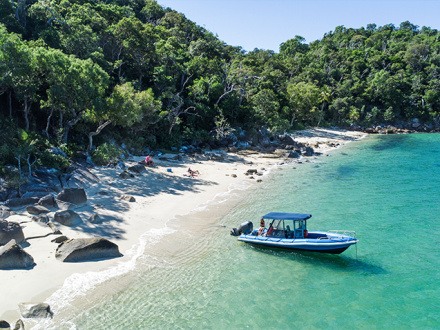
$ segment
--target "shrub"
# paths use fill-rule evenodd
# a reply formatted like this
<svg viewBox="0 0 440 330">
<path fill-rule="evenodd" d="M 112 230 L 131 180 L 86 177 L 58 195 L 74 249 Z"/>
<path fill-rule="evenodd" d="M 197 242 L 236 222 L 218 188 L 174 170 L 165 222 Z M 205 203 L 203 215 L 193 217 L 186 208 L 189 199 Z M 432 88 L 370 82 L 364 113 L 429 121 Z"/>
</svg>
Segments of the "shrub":
<svg viewBox="0 0 440 330">
<path fill-rule="evenodd" d="M 57 169 L 62 170 L 66 169 L 70 164 L 70 163 L 66 158 L 62 156 L 57 154 L 53 154 L 48 151 L 43 151 L 39 156 L 37 164 L 40 167 L 48 167 Z"/>
<path fill-rule="evenodd" d="M 124 151 L 119 147 L 113 144 L 105 142 L 103 144 L 96 148 L 92 155 L 92 159 L 95 164 L 100 165 L 105 165 L 111 162 L 113 162 L 117 160 L 119 156 L 123 155 Z"/>
</svg>

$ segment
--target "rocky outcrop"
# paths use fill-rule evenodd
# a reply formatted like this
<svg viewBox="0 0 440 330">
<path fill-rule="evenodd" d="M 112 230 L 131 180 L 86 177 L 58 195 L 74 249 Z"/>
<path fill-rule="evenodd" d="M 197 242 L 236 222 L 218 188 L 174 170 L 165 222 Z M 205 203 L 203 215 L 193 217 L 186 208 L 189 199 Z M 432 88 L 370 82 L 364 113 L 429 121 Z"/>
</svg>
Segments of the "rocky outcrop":
<svg viewBox="0 0 440 330">
<path fill-rule="evenodd" d="M 61 236 L 54 238 L 56 239 L 51 240 L 51 242 L 60 244 L 60 243 L 64 242 L 68 240 L 68 237 L 67 237 L 63 235 Z"/>
<path fill-rule="evenodd" d="M 50 220 L 48 216 L 44 214 L 39 214 L 41 215 L 33 215 L 31 218 L 32 220 L 36 222 L 41 223 L 47 224 Z"/>
<path fill-rule="evenodd" d="M 24 198 L 14 198 L 8 199 L 5 203 L 6 206 L 12 208 L 19 208 L 30 205 L 36 204 L 39 200 L 41 198 L 37 197 L 28 197 Z"/>
<path fill-rule="evenodd" d="M 3 320 L 0 320 L 0 329 L 8 329 L 8 330 L 10 329 L 10 325 L 7 321 Z"/>
<path fill-rule="evenodd" d="M 294 150 L 289 151 L 286 155 L 289 158 L 300 158 L 300 154 L 296 151 Z"/>
<path fill-rule="evenodd" d="M 145 171 L 146 171 L 146 167 L 144 165 L 140 164 L 136 164 L 127 168 L 129 169 L 127 170 L 140 174 Z"/>
<path fill-rule="evenodd" d="M 54 216 L 54 220 L 66 226 L 73 226 L 77 225 L 82 222 L 81 217 L 75 212 L 71 210 L 63 210 L 65 211 L 60 211 L 56 212 Z"/>
<path fill-rule="evenodd" d="M 32 176 L 29 181 L 21 185 L 19 189 L 20 195 L 22 198 L 29 197 L 42 197 L 52 193 L 57 193 L 62 190 L 61 183 L 56 170 L 52 169 L 37 169 L 32 172 Z"/>
<path fill-rule="evenodd" d="M 71 203 L 58 200 L 55 200 L 57 207 L 61 210 L 69 210 L 74 209 L 78 206 L 76 205 Z"/>
<path fill-rule="evenodd" d="M 32 206 L 27 206 L 27 208 L 26 209 L 29 214 L 37 215 L 51 212 L 46 207 L 39 205 L 30 205 Z"/>
<path fill-rule="evenodd" d="M 24 322 L 20 319 L 19 318 L 16 322 L 14 327 L 13 330 L 25 330 Z"/>
<path fill-rule="evenodd" d="M 100 182 L 99 178 L 88 170 L 87 168 L 83 167 L 73 167 L 73 169 L 69 176 L 66 177 L 66 180 L 65 187 L 70 188 L 86 188 L 90 187 L 94 184 Z"/>
<path fill-rule="evenodd" d="M 87 196 L 84 189 L 82 188 L 66 188 L 57 195 L 56 199 L 57 203 L 58 201 L 65 202 L 76 205 L 78 206 L 86 203 L 87 201 Z"/>
<path fill-rule="evenodd" d="M 258 173 L 257 169 L 248 169 L 245 173 L 245 175 L 252 175 Z"/>
<path fill-rule="evenodd" d="M 21 243 L 25 241 L 24 235 L 21 226 L 17 223 L 13 222 L 9 222 L 5 220 L 0 220 L 0 246 L 3 245 L 7 244 L 9 241 L 14 240 L 19 243 Z"/>
<path fill-rule="evenodd" d="M 40 199 L 37 204 L 43 206 L 47 208 L 52 208 L 56 206 L 54 195 L 50 194 L 51 195 L 47 195 L 41 198 Z"/>
<path fill-rule="evenodd" d="M 119 177 L 125 180 L 131 178 L 135 177 L 134 175 L 126 171 L 122 172 L 120 175 L 119 173 Z"/>
<path fill-rule="evenodd" d="M 119 257 L 121 254 L 117 245 L 103 238 L 99 237 L 95 238 L 69 239 L 58 246 L 55 256 L 58 260 L 65 262 L 78 262 L 99 259 L 105 259 Z"/>
<path fill-rule="evenodd" d="M 21 314 L 23 318 L 52 318 L 53 314 L 51 310 L 49 305 L 46 303 L 33 304 L 31 303 L 20 303 L 19 306 L 20 314 Z"/>
<path fill-rule="evenodd" d="M 289 145 L 296 145 L 296 143 L 292 137 L 288 134 L 284 134 L 279 136 L 279 139 L 282 144 Z"/>
<path fill-rule="evenodd" d="M 304 154 L 305 156 L 309 156 L 309 157 L 314 155 L 314 149 L 311 147 L 306 147 L 305 150 Z"/>
<path fill-rule="evenodd" d="M 135 202 L 136 200 L 133 196 L 129 195 L 123 195 L 122 194 L 121 199 L 129 202 Z"/>
<path fill-rule="evenodd" d="M 15 189 L 3 186 L 6 185 L 6 181 L 0 178 L 0 202 L 3 202 L 9 199 L 18 197 L 18 193 L 16 189 Z"/>
<path fill-rule="evenodd" d="M 219 161 L 224 161 L 225 159 L 225 155 L 221 153 L 207 152 L 206 151 L 205 156 L 206 156 L 208 160 Z"/>
<path fill-rule="evenodd" d="M 88 222 L 95 224 L 100 223 L 102 223 L 102 219 L 97 213 L 93 213 L 93 215 L 92 213 L 88 219 Z"/>
<path fill-rule="evenodd" d="M 6 207 L 7 206 L 0 205 L 0 220 L 2 220 L 7 218 L 11 215 L 11 211 L 12 212 L 10 208 Z"/>
<path fill-rule="evenodd" d="M 0 248 L 0 269 L 26 269 L 31 267 L 35 264 L 33 258 L 18 245 L 15 240 L 11 240 L 5 245 Z"/>
</svg>

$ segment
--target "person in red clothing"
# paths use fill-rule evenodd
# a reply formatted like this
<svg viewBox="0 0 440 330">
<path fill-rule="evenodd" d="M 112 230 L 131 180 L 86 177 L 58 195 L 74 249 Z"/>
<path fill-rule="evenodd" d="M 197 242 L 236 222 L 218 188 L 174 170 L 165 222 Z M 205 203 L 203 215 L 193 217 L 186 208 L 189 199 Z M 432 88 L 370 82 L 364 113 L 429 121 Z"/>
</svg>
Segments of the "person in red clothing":
<svg viewBox="0 0 440 330">
<path fill-rule="evenodd" d="M 188 168 L 188 172 L 187 170 L 189 176 L 194 177 L 199 175 L 201 173 L 197 170 L 195 170 L 195 171 L 190 168 Z"/>
<path fill-rule="evenodd" d="M 154 166 L 154 162 L 152 156 L 148 155 L 145 159 L 145 161 L 146 165 L 150 166 Z"/>
<path fill-rule="evenodd" d="M 266 236 L 271 236 L 273 234 L 274 228 L 272 225 L 272 222 L 269 226 L 269 228 L 267 232 Z"/>
</svg>

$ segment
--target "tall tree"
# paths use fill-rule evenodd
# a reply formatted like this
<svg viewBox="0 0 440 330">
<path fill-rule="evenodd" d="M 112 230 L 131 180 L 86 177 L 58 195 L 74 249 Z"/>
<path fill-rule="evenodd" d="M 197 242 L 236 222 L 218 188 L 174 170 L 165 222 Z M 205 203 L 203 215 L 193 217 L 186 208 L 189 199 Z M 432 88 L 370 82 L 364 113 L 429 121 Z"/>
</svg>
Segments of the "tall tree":
<svg viewBox="0 0 440 330">
<path fill-rule="evenodd" d="M 107 98 L 107 105 L 105 110 L 97 111 L 87 111 L 85 116 L 88 121 L 96 123 L 99 125 L 95 131 L 87 133 L 89 141 L 88 150 L 91 150 L 93 145 L 93 137 L 97 135 L 107 126 L 111 124 L 123 127 L 129 127 L 138 122 L 143 121 L 145 125 L 151 125 L 157 122 L 159 118 L 159 113 L 161 105 L 159 101 L 155 100 L 151 89 L 143 91 L 136 91 L 131 83 L 115 86 L 111 96 Z"/>
<path fill-rule="evenodd" d="M 300 82 L 296 84 L 291 84 L 287 87 L 287 91 L 291 105 L 290 109 L 288 114 L 290 118 L 290 126 L 292 127 L 295 120 L 299 120 L 311 123 L 317 119 L 318 115 L 318 108 L 320 97 L 320 92 L 319 88 L 315 85 L 311 83 Z"/>
</svg>

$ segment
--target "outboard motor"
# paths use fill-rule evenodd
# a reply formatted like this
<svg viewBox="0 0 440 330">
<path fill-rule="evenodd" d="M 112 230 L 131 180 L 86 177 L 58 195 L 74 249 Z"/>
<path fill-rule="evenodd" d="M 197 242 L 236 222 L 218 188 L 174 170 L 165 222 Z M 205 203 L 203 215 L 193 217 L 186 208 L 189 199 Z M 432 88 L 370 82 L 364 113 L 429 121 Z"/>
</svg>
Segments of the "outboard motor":
<svg viewBox="0 0 440 330">
<path fill-rule="evenodd" d="M 253 230 L 253 223 L 250 221 L 246 221 L 241 224 L 237 230 L 237 228 L 233 228 L 231 232 L 231 235 L 234 236 L 238 236 L 242 234 L 246 234 L 244 235 L 250 234 Z"/>
</svg>

